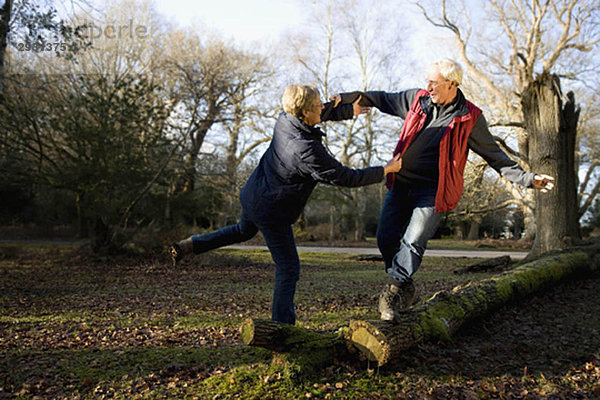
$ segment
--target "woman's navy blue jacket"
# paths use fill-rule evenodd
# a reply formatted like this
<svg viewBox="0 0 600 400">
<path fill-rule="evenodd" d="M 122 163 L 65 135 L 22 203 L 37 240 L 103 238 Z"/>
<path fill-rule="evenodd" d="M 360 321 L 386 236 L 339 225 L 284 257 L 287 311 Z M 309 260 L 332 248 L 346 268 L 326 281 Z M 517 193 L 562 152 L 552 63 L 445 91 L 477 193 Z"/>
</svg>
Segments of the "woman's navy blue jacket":
<svg viewBox="0 0 600 400">
<path fill-rule="evenodd" d="M 335 159 L 322 143 L 322 139 L 325 135 L 319 128 L 308 126 L 295 116 L 282 112 L 279 116 L 275 126 L 272 141 L 257 166 L 241 191 L 240 196 L 244 217 L 258 224 L 292 224 L 298 219 L 310 195 L 318 182 L 339 186 L 352 187 L 364 186 L 382 181 L 384 176 L 384 168 L 380 166 L 361 169 L 352 169 L 344 166 Z M 321 114 L 321 120 L 340 120 L 353 118 L 352 105 L 340 105 L 334 108 L 330 101 L 325 106 Z"/>
</svg>

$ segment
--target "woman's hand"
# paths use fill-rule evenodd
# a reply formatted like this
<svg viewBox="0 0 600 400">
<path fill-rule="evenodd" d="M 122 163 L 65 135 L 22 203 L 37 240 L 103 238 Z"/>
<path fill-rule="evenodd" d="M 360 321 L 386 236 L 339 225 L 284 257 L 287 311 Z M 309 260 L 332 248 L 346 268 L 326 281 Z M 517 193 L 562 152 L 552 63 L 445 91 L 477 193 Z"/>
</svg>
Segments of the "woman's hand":
<svg viewBox="0 0 600 400">
<path fill-rule="evenodd" d="M 342 99 L 340 94 L 336 94 L 330 97 L 330 101 L 333 101 L 334 103 L 334 107 L 337 107 L 341 101 Z"/>
<path fill-rule="evenodd" d="M 402 163 L 401 154 L 398 154 L 384 166 L 384 175 L 386 175 L 389 173 L 393 173 L 397 172 L 401 169 L 402 165 Z"/>
</svg>

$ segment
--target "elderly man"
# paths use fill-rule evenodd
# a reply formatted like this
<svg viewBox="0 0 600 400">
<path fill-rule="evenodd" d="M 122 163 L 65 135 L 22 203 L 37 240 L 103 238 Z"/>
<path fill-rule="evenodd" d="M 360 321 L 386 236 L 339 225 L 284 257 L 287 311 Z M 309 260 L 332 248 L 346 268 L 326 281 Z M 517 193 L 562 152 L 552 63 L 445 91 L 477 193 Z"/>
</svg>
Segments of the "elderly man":
<svg viewBox="0 0 600 400">
<path fill-rule="evenodd" d="M 419 268 L 428 241 L 435 233 L 445 212 L 455 208 L 463 192 L 463 175 L 469 148 L 483 157 L 486 162 L 502 176 L 512 182 L 528 188 L 534 188 L 546 191 L 554 187 L 552 177 L 524 171 L 500 149 L 491 135 L 481 110 L 466 99 L 459 87 L 463 76 L 461 66 L 453 60 L 443 59 L 433 63 L 428 72 L 426 90 L 415 89 L 392 93 L 376 91 L 344 93 L 333 97 L 336 102 L 349 103 L 363 95 L 359 105 L 377 108 L 385 113 L 403 118 L 404 122 L 394 154 L 401 155 L 403 165 L 401 171 L 387 175 L 388 192 L 382 210 L 377 231 L 377 244 L 384 259 L 386 272 L 389 278 L 380 295 L 379 308 L 382 320 L 396 321 L 399 311 L 412 305 L 416 297 L 412 276 Z"/>
</svg>

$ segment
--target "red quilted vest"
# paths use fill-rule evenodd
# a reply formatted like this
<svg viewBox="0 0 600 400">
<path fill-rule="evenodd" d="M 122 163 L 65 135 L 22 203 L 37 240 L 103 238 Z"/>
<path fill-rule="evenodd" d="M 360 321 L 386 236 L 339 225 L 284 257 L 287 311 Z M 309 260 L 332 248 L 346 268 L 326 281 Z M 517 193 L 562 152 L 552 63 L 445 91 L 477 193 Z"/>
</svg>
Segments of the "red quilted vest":
<svg viewBox="0 0 600 400">
<path fill-rule="evenodd" d="M 482 111 L 470 102 L 466 101 L 468 113 L 454 118 L 445 131 L 440 143 L 439 160 L 439 178 L 435 204 L 435 212 L 443 212 L 452 210 L 456 207 L 462 195 L 464 183 L 463 175 L 468 155 L 467 141 L 476 122 Z M 400 153 L 403 154 L 423 127 L 426 117 L 420 105 L 420 98 L 430 95 L 424 90 L 419 90 L 416 95 L 406 116 L 399 140 L 394 152 L 394 156 Z M 390 190 L 396 174 L 388 174 L 386 185 Z"/>
</svg>

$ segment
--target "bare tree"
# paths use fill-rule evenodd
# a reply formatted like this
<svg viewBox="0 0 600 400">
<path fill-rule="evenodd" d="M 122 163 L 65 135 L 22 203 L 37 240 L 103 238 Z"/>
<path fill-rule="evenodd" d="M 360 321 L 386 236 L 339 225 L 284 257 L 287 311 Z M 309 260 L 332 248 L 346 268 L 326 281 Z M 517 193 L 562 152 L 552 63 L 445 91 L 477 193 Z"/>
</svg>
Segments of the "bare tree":
<svg viewBox="0 0 600 400">
<path fill-rule="evenodd" d="M 10 44 L 19 51 L 34 52 L 38 49 L 44 49 L 48 43 L 60 42 L 61 46 L 50 47 L 58 55 L 71 59 L 81 50 L 88 47 L 89 43 L 82 33 L 84 26 L 69 24 L 66 20 L 59 18 L 52 1 L 48 1 L 44 4 L 31 0 L 5 0 L 0 10 L 0 100 L 2 100 L 3 89 L 6 70 L 7 50 Z M 86 0 L 70 0 L 73 10 L 75 5 L 87 5 Z M 23 73 L 16 68 L 13 73 Z"/>
<path fill-rule="evenodd" d="M 199 154 L 207 134 L 212 127 L 222 119 L 226 108 L 230 107 L 232 103 L 231 94 L 231 87 L 234 83 L 236 66 L 234 62 L 236 51 L 233 47 L 214 37 L 202 42 L 197 31 L 178 31 L 168 40 L 174 45 L 169 50 L 165 65 L 175 79 L 176 97 L 177 101 L 176 108 L 178 114 L 175 118 L 177 122 L 177 126 L 185 139 L 184 148 L 185 156 L 182 174 L 177 185 L 177 191 L 190 192 L 194 190 L 196 177 L 196 168 Z"/>
<path fill-rule="evenodd" d="M 559 247 L 579 236 L 577 215 L 565 205 L 576 203 L 577 176 L 574 157 L 576 132 L 579 112 L 572 94 L 564 96 L 560 87 L 560 77 L 582 76 L 588 67 L 582 60 L 582 56 L 596 48 L 600 33 L 595 27 L 599 6 L 597 2 L 584 0 L 513 0 L 509 1 L 491 0 L 486 17 L 487 24 L 501 29 L 501 36 L 495 31 L 497 46 L 477 44 L 475 39 L 483 38 L 469 29 L 469 23 L 460 17 L 469 14 L 464 10 L 448 9 L 446 0 L 439 0 L 434 8 L 419 4 L 426 19 L 435 26 L 448 30 L 457 44 L 457 51 L 469 74 L 493 99 L 485 104 L 497 112 L 491 113 L 497 120 L 492 125 L 513 129 L 518 135 L 518 150 L 508 151 L 514 156 L 519 154 L 521 163 L 529 169 L 558 177 L 555 190 L 548 194 L 536 194 L 535 209 L 537 232 L 531 255 Z"/>
<path fill-rule="evenodd" d="M 403 29 L 392 19 L 387 17 L 388 9 L 381 3 L 374 4 L 357 1 L 349 1 L 342 9 L 342 33 L 352 46 L 352 56 L 346 57 L 346 65 L 354 64 L 359 78 L 354 83 L 355 87 L 363 91 L 377 89 L 377 85 L 385 84 L 395 86 L 388 77 L 393 67 L 402 63 L 398 56 L 401 52 L 402 46 L 400 39 Z M 372 165 L 378 158 L 378 144 L 385 144 L 381 139 L 384 135 L 381 124 L 377 124 L 378 116 L 373 113 L 363 118 L 354 120 L 346 125 L 345 138 L 340 138 L 345 145 L 342 152 L 342 158 L 348 163 L 353 163 L 362 168 Z M 354 189 L 356 210 L 354 240 L 364 240 L 369 187 Z M 385 154 L 390 153 L 391 146 L 381 146 L 386 149 Z M 395 52 L 390 52 L 389 48 L 394 48 Z"/>
<path fill-rule="evenodd" d="M 596 79 L 597 80 L 588 82 L 591 93 L 588 94 L 586 101 L 582 108 L 580 116 L 580 124 L 578 130 L 578 141 L 577 145 L 578 151 L 576 154 L 580 166 L 580 170 L 584 172 L 578 190 L 578 214 L 580 218 L 591 208 L 595 201 L 600 195 L 600 137 L 598 134 L 600 127 L 600 107 L 598 104 L 600 97 L 598 89 L 600 81 Z"/>
<path fill-rule="evenodd" d="M 238 171 L 241 163 L 257 148 L 271 139 L 270 129 L 264 126 L 264 120 L 276 121 L 276 108 L 271 105 L 274 101 L 266 101 L 262 95 L 266 95 L 269 88 L 269 81 L 273 74 L 266 61 L 265 57 L 241 51 L 235 54 L 237 69 L 234 82 L 229 89 L 231 105 L 224 113 L 221 122 L 227 133 L 228 142 L 225 146 L 226 157 L 225 162 L 225 194 L 227 207 L 223 210 L 223 223 L 227 224 L 238 217 L 234 211 L 237 205 L 238 194 L 241 187 Z"/>
<path fill-rule="evenodd" d="M 370 90 L 394 84 L 392 68 L 409 63 L 400 58 L 400 39 L 402 30 L 383 4 L 357 0 L 340 1 L 313 1 L 315 17 L 306 36 L 300 36 L 293 39 L 294 60 L 305 72 L 308 80 L 317 83 L 322 89 L 325 98 L 345 90 Z M 392 153 L 388 133 L 397 131 L 377 122 L 382 116 L 374 113 L 365 117 L 333 124 L 323 124 L 327 134 L 327 142 L 342 164 L 363 168 L 379 160 L 378 148 L 385 148 L 384 154 Z M 346 189 L 335 188 L 331 190 L 338 197 L 337 201 L 332 201 L 330 207 L 330 239 L 334 236 L 336 223 L 340 222 L 339 214 L 352 215 L 354 238 L 358 240 L 365 237 L 365 216 L 368 204 L 367 198 L 370 188 Z M 391 47 L 396 51 L 390 52 Z"/>
</svg>

